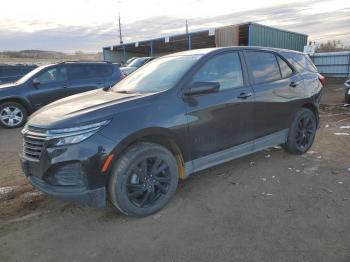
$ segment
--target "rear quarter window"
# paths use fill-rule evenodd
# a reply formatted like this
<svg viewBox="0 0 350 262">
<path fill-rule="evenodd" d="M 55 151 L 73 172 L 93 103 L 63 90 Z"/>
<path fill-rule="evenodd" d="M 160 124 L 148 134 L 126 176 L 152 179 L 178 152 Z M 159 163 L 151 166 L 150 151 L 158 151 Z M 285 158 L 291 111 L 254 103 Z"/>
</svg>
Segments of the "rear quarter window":
<svg viewBox="0 0 350 262">
<path fill-rule="evenodd" d="M 311 60 L 307 54 L 291 53 L 289 53 L 285 55 L 285 56 L 289 63 L 291 64 L 299 71 L 307 70 L 308 71 L 317 73 L 318 71 L 316 67 Z"/>
</svg>

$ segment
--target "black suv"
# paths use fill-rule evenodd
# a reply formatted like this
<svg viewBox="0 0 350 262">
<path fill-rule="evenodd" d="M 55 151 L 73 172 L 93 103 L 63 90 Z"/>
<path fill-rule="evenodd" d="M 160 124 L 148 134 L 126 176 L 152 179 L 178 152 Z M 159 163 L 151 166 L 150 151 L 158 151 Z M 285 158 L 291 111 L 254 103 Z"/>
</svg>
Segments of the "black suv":
<svg viewBox="0 0 350 262">
<path fill-rule="evenodd" d="M 48 65 L 39 67 L 33 70 L 15 82 L 0 85 L 0 125 L 6 128 L 15 128 L 21 126 L 26 122 L 27 116 L 36 110 L 56 100 L 75 94 L 100 88 L 107 88 L 117 83 L 121 78 L 121 72 L 118 64 L 102 62 L 63 62 L 58 64 Z"/>
<path fill-rule="evenodd" d="M 225 48 L 201 49 L 172 54 L 154 60 L 121 81 L 109 90 L 96 90 L 57 101 L 34 113 L 23 130 L 24 142 L 23 153 L 21 157 L 24 173 L 34 186 L 50 195 L 63 199 L 79 201 L 94 206 L 104 206 L 107 198 L 123 213 L 136 216 L 145 216 L 158 211 L 173 197 L 180 179 L 184 179 L 194 172 L 276 145 L 282 145 L 291 154 L 302 154 L 312 146 L 319 121 L 318 109 L 324 78 L 319 74 L 307 55 L 287 50 L 250 47 L 230 47 Z"/>
</svg>

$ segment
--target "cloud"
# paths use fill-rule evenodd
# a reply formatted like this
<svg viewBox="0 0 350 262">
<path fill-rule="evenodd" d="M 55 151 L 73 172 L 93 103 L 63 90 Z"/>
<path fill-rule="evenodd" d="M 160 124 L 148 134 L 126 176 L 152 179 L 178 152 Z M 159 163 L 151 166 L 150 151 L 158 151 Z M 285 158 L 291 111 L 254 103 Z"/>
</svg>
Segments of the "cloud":
<svg viewBox="0 0 350 262">
<path fill-rule="evenodd" d="M 334 39 L 342 40 L 345 44 L 350 45 L 350 8 L 346 7 L 334 12 L 313 11 L 314 4 L 327 3 L 327 0 L 319 1 L 312 0 L 302 4 L 291 3 L 265 8 L 247 11 L 235 12 L 229 14 L 207 17 L 189 19 L 189 30 L 196 30 L 206 29 L 215 26 L 235 24 L 251 21 L 277 27 L 283 29 L 295 31 L 309 35 L 309 40 L 324 41 Z M 92 27 L 82 26 L 69 26 L 51 23 L 49 24 L 44 24 L 39 21 L 31 21 L 27 26 L 28 30 L 23 30 L 10 20 L 0 21 L 0 50 L 12 50 L 33 49 L 67 51 L 83 50 L 84 51 L 99 51 L 103 47 L 117 44 L 119 42 L 117 27 L 112 23 L 100 23 Z M 123 32 L 124 42 L 129 42 L 161 37 L 172 34 L 181 33 L 185 32 L 185 20 L 177 17 L 163 15 L 163 16 L 151 17 L 123 25 Z"/>
</svg>

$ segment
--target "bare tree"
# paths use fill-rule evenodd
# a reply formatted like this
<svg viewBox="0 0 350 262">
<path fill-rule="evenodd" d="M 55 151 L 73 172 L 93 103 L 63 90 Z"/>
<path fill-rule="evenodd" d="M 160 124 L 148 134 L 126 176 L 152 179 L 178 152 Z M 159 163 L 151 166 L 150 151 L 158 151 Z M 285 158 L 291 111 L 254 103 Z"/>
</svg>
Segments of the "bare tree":
<svg viewBox="0 0 350 262">
<path fill-rule="evenodd" d="M 321 53 L 322 52 L 329 52 L 346 51 L 350 51 L 350 46 L 343 45 L 345 44 L 339 40 L 330 40 L 325 43 L 321 43 L 317 49 L 317 52 Z"/>
</svg>

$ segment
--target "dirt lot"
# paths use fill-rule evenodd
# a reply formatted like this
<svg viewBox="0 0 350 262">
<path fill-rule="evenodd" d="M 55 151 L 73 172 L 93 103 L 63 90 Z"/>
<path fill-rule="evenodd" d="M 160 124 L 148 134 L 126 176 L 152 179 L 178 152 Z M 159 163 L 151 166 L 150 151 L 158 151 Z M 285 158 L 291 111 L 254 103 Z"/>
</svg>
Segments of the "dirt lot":
<svg viewBox="0 0 350 262">
<path fill-rule="evenodd" d="M 342 261 L 350 261 L 350 135 L 350 129 L 340 127 L 350 126 L 350 109 L 342 105 L 343 94 L 342 81 L 329 81 L 323 97 L 321 117 L 321 126 L 314 145 L 307 154 L 300 156 L 289 155 L 279 148 L 273 148 L 219 166 L 194 175 L 180 185 L 176 196 L 168 206 L 156 215 L 141 219 L 130 218 L 115 212 L 112 208 L 96 209 L 78 206 L 49 198 L 34 191 L 22 175 L 19 164 L 18 155 L 21 149 L 21 139 L 20 130 L 0 130 L 0 187 L 14 187 L 14 191 L 6 195 L 7 199 L 0 199 L 0 261 L 182 261 Z"/>
</svg>

